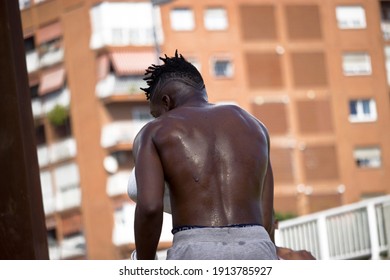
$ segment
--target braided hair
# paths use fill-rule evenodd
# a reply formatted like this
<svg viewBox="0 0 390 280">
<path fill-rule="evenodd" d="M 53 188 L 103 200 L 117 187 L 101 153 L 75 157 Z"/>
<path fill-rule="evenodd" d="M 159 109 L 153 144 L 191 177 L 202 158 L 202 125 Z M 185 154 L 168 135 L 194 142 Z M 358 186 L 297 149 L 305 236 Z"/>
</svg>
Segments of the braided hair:
<svg viewBox="0 0 390 280">
<path fill-rule="evenodd" d="M 165 58 L 160 57 L 159 59 L 165 63 L 162 65 L 157 65 L 153 64 L 146 69 L 145 76 L 147 76 L 143 79 L 147 82 L 148 88 L 141 88 L 141 90 L 145 91 L 146 99 L 150 100 L 155 91 L 157 86 L 159 82 L 163 82 L 170 80 L 177 80 L 195 88 L 201 90 L 205 88 L 204 82 L 202 77 L 198 70 L 181 55 L 179 55 L 177 49 L 174 57 L 168 57 L 165 53 Z"/>
</svg>

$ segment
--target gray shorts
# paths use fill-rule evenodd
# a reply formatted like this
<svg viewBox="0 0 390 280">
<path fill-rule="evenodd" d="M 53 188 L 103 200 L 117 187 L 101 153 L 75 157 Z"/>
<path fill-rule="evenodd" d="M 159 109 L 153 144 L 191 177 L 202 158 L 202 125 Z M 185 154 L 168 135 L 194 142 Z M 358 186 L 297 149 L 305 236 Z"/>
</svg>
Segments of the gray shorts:
<svg viewBox="0 0 390 280">
<path fill-rule="evenodd" d="M 210 227 L 198 228 L 181 231 L 174 234 L 172 247 L 167 251 L 167 260 L 277 260 L 276 248 L 263 226 L 252 226 L 250 227 Z"/>
</svg>

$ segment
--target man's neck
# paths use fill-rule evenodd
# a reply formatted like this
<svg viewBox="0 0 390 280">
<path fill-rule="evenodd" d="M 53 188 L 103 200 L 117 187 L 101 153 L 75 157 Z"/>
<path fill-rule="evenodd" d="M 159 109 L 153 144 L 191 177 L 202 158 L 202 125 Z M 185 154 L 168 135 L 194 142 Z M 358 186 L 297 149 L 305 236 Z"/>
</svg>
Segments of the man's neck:
<svg viewBox="0 0 390 280">
<path fill-rule="evenodd" d="M 203 97 L 205 96 L 194 96 L 187 98 L 178 98 L 178 100 L 176 100 L 176 107 L 200 107 L 205 106 L 209 104 L 207 98 Z"/>
</svg>

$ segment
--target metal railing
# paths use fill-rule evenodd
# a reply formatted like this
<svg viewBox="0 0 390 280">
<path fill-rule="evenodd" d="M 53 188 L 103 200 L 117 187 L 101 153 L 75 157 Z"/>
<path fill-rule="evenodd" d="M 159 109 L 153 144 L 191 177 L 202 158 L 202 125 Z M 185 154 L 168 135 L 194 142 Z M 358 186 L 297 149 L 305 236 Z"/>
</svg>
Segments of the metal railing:
<svg viewBox="0 0 390 280">
<path fill-rule="evenodd" d="M 83 234 L 79 234 L 69 237 L 65 237 L 61 242 L 59 248 L 59 255 L 61 259 L 65 259 L 72 258 L 78 256 L 82 256 L 86 254 L 86 242 L 85 238 Z"/>
<path fill-rule="evenodd" d="M 43 67 L 50 66 L 60 62 L 63 61 L 64 55 L 64 49 L 62 48 L 56 48 L 49 50 L 42 54 L 40 58 L 40 66 Z"/>
<path fill-rule="evenodd" d="M 141 90 L 139 89 L 142 87 L 146 87 L 146 82 L 139 76 L 117 76 L 113 74 L 109 74 L 106 78 L 98 82 L 96 88 L 96 95 L 100 98 L 104 98 L 116 95 L 125 95 L 140 94 Z"/>
<path fill-rule="evenodd" d="M 379 259 L 390 256 L 390 195 L 365 200 L 352 204 L 331 209 L 312 214 L 281 222 L 279 224 L 278 236 L 276 244 L 279 246 L 286 247 L 296 250 L 300 250 L 304 249 L 309 251 L 318 259 L 328 260 L 347 259 Z"/>
<path fill-rule="evenodd" d="M 132 121 L 115 121 L 104 126 L 102 130 L 101 139 L 101 143 L 102 147 L 107 148 L 119 144 L 129 143 L 133 143 L 134 139 L 143 126 L 148 122 L 144 121 L 130 120 Z"/>
<path fill-rule="evenodd" d="M 55 162 L 66 159 L 71 158 L 76 156 L 77 152 L 76 142 L 74 138 L 70 137 L 70 138 L 63 139 L 57 142 L 50 145 L 49 152 L 50 162 L 54 163 Z"/>
<path fill-rule="evenodd" d="M 116 173 L 109 176 L 107 180 L 107 184 L 106 189 L 107 193 L 110 197 L 125 194 L 127 194 L 127 185 L 128 183 L 131 170 L 126 170 L 128 171 L 120 171 Z"/>
<path fill-rule="evenodd" d="M 384 40 L 390 40 L 390 22 L 388 21 L 382 21 L 381 26 L 382 31 Z"/>
<path fill-rule="evenodd" d="M 26 64 L 28 73 L 34 72 L 35 71 L 39 69 L 40 67 L 38 52 L 36 50 L 33 50 L 26 52 Z"/>
</svg>

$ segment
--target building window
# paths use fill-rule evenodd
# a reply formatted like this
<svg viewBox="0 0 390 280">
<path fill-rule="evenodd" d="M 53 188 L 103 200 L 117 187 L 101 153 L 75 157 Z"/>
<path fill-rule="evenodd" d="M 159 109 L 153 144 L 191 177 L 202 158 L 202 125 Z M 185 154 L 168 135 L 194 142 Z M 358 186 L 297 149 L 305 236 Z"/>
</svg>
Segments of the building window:
<svg viewBox="0 0 390 280">
<path fill-rule="evenodd" d="M 176 8 L 171 10 L 170 14 L 171 28 L 176 31 L 189 31 L 194 30 L 195 26 L 194 14 L 192 10 L 188 8 Z"/>
<path fill-rule="evenodd" d="M 229 78 L 233 76 L 233 64 L 231 60 L 227 58 L 217 58 L 212 61 L 212 68 L 213 74 L 215 77 L 222 78 Z"/>
<path fill-rule="evenodd" d="M 24 39 L 24 45 L 26 54 L 27 53 L 31 51 L 35 51 L 35 41 L 34 36 L 31 36 Z"/>
<path fill-rule="evenodd" d="M 204 24 L 206 29 L 209 30 L 226 30 L 228 27 L 227 11 L 223 8 L 208 8 L 205 10 L 204 17 Z"/>
<path fill-rule="evenodd" d="M 367 75 L 371 75 L 372 71 L 371 60 L 370 55 L 366 53 L 346 53 L 344 54 L 343 55 L 343 71 L 344 75 L 349 76 Z"/>
<path fill-rule="evenodd" d="M 362 168 L 377 168 L 381 167 L 381 149 L 377 147 L 359 147 L 361 148 L 356 148 L 353 153 L 354 159 L 357 166 L 357 167 Z"/>
<path fill-rule="evenodd" d="M 390 2 L 386 1 L 380 1 L 381 17 L 383 21 L 390 21 Z"/>
<path fill-rule="evenodd" d="M 336 16 L 338 24 L 339 29 L 361 29 L 366 28 L 366 20 L 365 11 L 363 7 L 359 6 L 340 6 L 336 7 Z"/>
<path fill-rule="evenodd" d="M 377 113 L 375 100 L 373 99 L 357 99 L 355 100 L 350 100 L 349 103 L 349 111 L 350 109 L 349 120 L 351 122 L 365 122 L 376 121 L 377 117 Z"/>
</svg>

